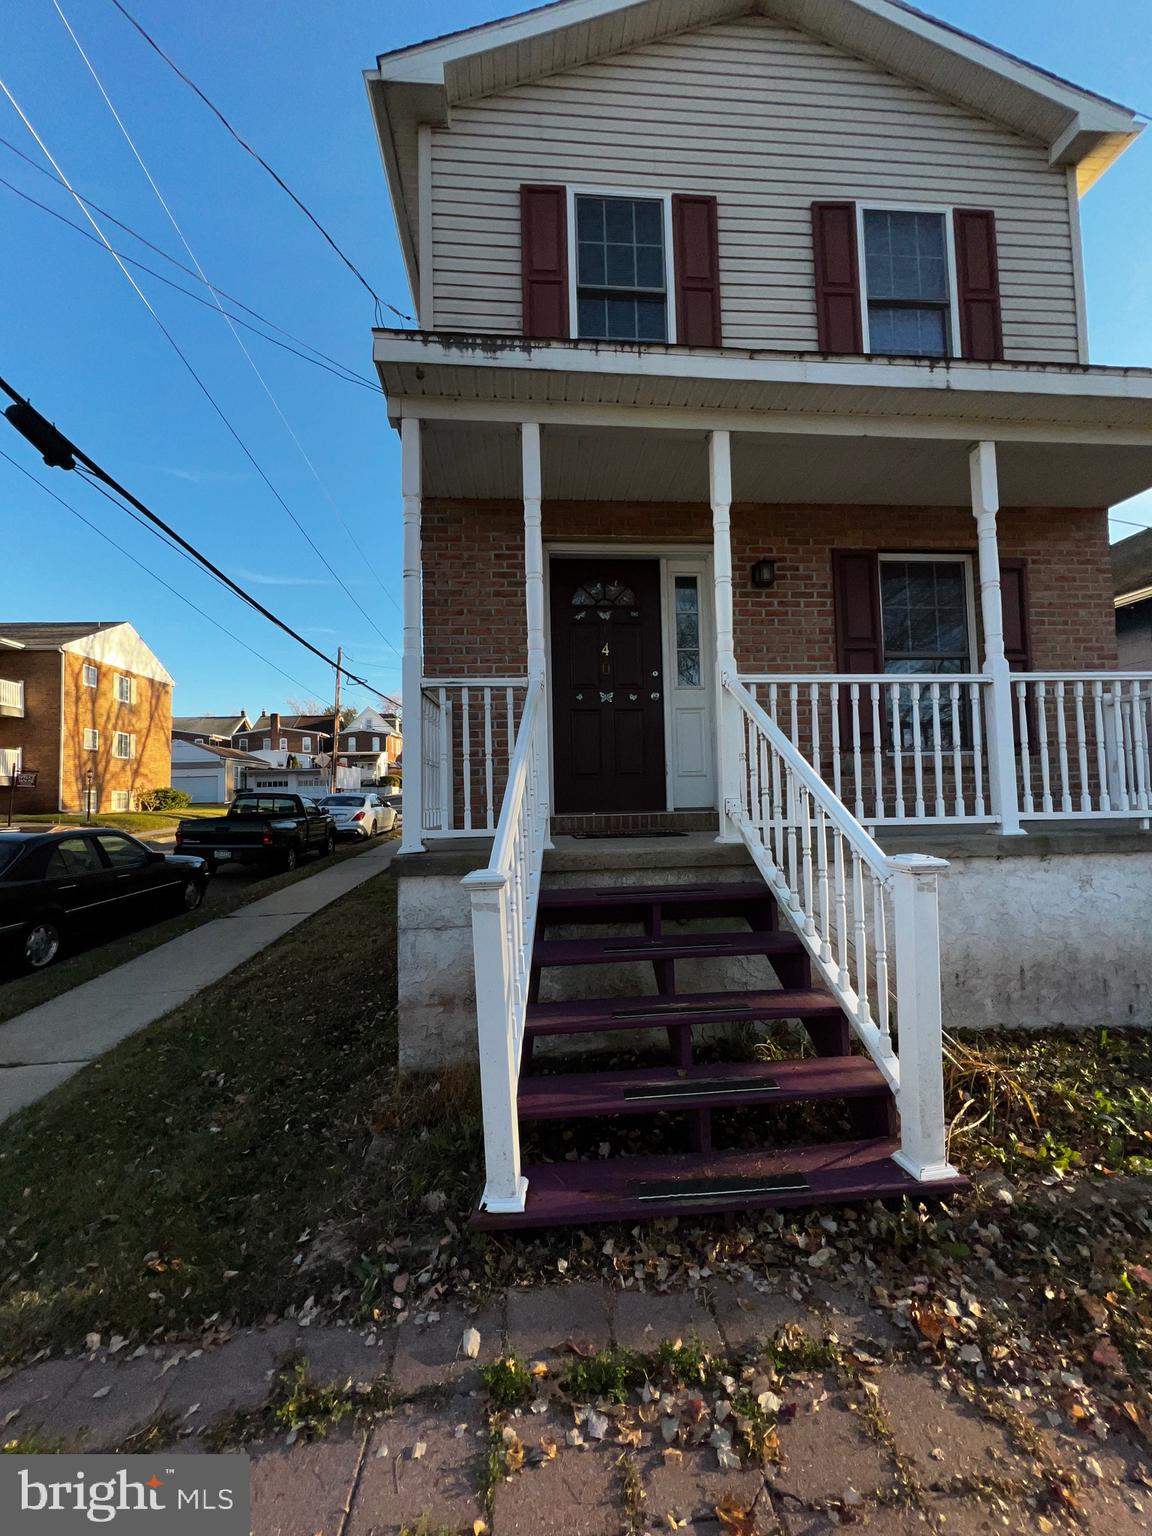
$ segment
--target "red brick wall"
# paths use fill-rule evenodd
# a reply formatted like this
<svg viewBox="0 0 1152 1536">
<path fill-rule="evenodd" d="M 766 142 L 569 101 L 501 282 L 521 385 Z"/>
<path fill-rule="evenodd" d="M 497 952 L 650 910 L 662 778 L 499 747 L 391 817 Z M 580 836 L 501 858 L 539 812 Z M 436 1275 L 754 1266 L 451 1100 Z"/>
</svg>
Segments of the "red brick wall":
<svg viewBox="0 0 1152 1536">
<path fill-rule="evenodd" d="M 17 790 L 13 803 L 16 816 L 56 810 L 59 804 L 61 669 L 63 657 L 56 651 L 11 650 L 0 647 L 0 676 L 13 681 L 23 680 L 25 685 L 25 714 L 23 718 L 0 717 L 0 748 L 22 748 L 22 767 L 39 774 L 35 790 Z M 9 788 L 0 785 L 0 812 L 7 815 Z"/>
<path fill-rule="evenodd" d="M 943 550 L 975 553 L 975 521 L 967 508 L 756 506 L 744 504 L 732 509 L 736 648 L 739 665 L 747 671 L 830 671 L 836 669 L 830 550 L 851 547 L 895 551 Z M 425 671 L 429 676 L 521 674 L 526 668 L 522 512 L 519 503 L 429 500 L 423 515 Z M 1000 513 L 999 536 L 1002 557 L 1027 560 L 1032 660 L 1036 670 L 1098 670 L 1116 666 L 1116 645 L 1106 513 L 1094 510 L 1030 509 Z M 711 516 L 707 506 L 665 504 L 545 503 L 543 517 L 544 542 L 711 543 Z M 768 590 L 752 589 L 748 572 L 761 555 L 777 560 L 777 586 Z"/>
</svg>

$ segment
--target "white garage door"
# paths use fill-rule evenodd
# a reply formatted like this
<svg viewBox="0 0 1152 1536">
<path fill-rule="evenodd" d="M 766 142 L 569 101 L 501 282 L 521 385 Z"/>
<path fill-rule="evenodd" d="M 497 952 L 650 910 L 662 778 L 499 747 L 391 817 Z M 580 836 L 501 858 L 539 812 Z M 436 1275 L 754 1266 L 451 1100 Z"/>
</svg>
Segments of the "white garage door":
<svg viewBox="0 0 1152 1536">
<path fill-rule="evenodd" d="M 173 788 L 184 791 L 190 795 L 194 804 L 220 804 L 224 798 L 222 769 L 209 766 L 203 769 L 186 767 L 173 769 L 171 783 Z"/>
</svg>

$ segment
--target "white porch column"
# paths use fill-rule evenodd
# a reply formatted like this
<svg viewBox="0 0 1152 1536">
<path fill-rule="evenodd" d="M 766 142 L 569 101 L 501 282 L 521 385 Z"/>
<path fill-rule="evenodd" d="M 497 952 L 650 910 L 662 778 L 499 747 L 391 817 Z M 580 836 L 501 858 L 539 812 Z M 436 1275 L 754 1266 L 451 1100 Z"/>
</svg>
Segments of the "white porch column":
<svg viewBox="0 0 1152 1536">
<path fill-rule="evenodd" d="M 725 679 L 736 676 L 730 514 L 732 490 L 730 432 L 718 429 L 709 435 L 710 498 L 713 521 L 713 560 L 717 679 L 719 822 L 717 841 L 727 843 L 740 841 L 730 813 L 740 802 L 739 782 L 741 725 L 738 706 L 725 687 Z"/>
<path fill-rule="evenodd" d="M 405 755 L 408 767 L 404 785 L 404 814 L 401 853 L 420 853 L 425 851 L 422 839 L 424 818 L 424 761 L 422 684 L 423 672 L 421 522 L 422 497 L 421 424 L 418 419 L 406 417 L 401 422 L 403 526 L 402 603 L 403 627 L 402 689 L 404 716 Z"/>
<path fill-rule="evenodd" d="M 1024 835 L 1020 825 L 1010 669 L 1005 655 L 1000 570 L 996 522 L 999 499 L 995 442 L 981 440 L 970 450 L 970 473 L 972 506 L 977 525 L 979 577 L 984 646 L 984 671 L 989 679 L 989 705 L 986 718 L 992 811 L 1000 817 L 1003 835 Z"/>
<path fill-rule="evenodd" d="M 544 621 L 544 584 L 541 501 L 542 497 L 541 462 L 541 436 L 539 422 L 523 422 L 521 428 L 522 488 L 524 515 L 524 541 L 527 635 L 527 671 L 530 682 L 543 677 L 545 670 Z"/>
</svg>

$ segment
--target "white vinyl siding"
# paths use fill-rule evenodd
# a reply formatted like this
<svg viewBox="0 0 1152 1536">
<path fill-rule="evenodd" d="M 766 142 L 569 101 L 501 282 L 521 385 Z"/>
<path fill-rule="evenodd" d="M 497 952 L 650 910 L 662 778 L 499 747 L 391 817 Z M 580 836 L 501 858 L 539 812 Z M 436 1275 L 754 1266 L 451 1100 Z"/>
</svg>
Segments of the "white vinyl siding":
<svg viewBox="0 0 1152 1536">
<path fill-rule="evenodd" d="M 715 194 L 718 200 L 723 340 L 729 347 L 810 350 L 817 348 L 810 206 L 813 201 L 842 199 L 882 206 L 927 204 L 990 208 L 996 215 L 1005 348 L 1007 358 L 1076 363 L 1079 357 L 1073 236 L 1065 171 L 1049 167 L 1044 147 L 794 29 L 750 17 L 685 34 L 452 108 L 452 128 L 432 130 L 435 328 L 520 333 L 521 321 L 519 186 L 541 182 Z"/>
</svg>

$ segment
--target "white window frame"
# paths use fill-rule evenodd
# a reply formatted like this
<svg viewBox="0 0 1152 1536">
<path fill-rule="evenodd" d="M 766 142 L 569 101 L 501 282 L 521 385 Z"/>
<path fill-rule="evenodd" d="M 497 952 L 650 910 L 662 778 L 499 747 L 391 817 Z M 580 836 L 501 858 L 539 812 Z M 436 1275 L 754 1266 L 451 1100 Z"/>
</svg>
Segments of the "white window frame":
<svg viewBox="0 0 1152 1536">
<path fill-rule="evenodd" d="M 98 687 L 99 675 L 99 669 L 94 663 L 88 662 L 84 662 L 82 670 L 82 682 L 84 687 L 95 689 Z"/>
<path fill-rule="evenodd" d="M 279 742 L 278 750 L 285 751 L 289 749 L 289 738 L 283 735 L 278 738 Z"/>
<path fill-rule="evenodd" d="M 134 733 L 118 731 L 114 733 L 113 746 L 113 758 L 124 761 L 134 761 L 136 754 L 136 739 Z M 122 741 L 126 741 L 128 745 L 128 752 L 121 752 L 120 747 Z"/>
<path fill-rule="evenodd" d="M 372 751 L 379 753 L 381 749 L 380 744 L 381 738 L 377 735 L 373 735 L 371 739 L 372 741 Z"/>
<path fill-rule="evenodd" d="M 95 752 L 99 750 L 100 740 L 100 731 L 96 728 L 84 728 L 83 733 L 83 750 L 87 752 Z"/>
<path fill-rule="evenodd" d="M 311 753 L 312 749 L 312 737 L 304 735 L 301 739 L 301 750 L 306 753 Z"/>
<path fill-rule="evenodd" d="M 901 356 L 905 354 L 872 354 L 869 320 L 869 304 L 865 239 L 865 212 L 904 212 L 937 214 L 943 216 L 949 295 L 949 348 L 944 357 L 952 359 L 961 357 L 960 326 L 955 241 L 955 224 L 954 215 L 957 205 L 887 201 L 877 202 L 856 202 L 856 231 L 860 292 L 862 338 L 864 354 L 882 356 Z"/>
<path fill-rule="evenodd" d="M 248 742 L 246 737 L 242 737 L 237 740 L 236 746 L 238 750 L 246 752 L 248 749 Z"/>
<path fill-rule="evenodd" d="M 119 704 L 133 705 L 136 701 L 135 692 L 135 679 L 129 674 L 116 673 L 116 699 Z M 125 697 L 125 684 L 127 695 Z"/>
<path fill-rule="evenodd" d="M 967 675 L 973 675 L 979 671 L 973 559 L 971 555 L 942 550 L 938 552 L 905 553 L 898 551 L 883 551 L 878 554 L 878 564 L 893 563 L 956 563 L 961 565 L 964 573 L 965 607 L 968 632 L 968 656 Z M 883 606 L 882 575 L 878 575 L 880 614 L 881 642 L 885 650 L 885 666 L 888 660 L 883 631 Z M 894 677 L 930 676 L 938 680 L 946 680 L 950 674 L 890 674 Z"/>
<path fill-rule="evenodd" d="M 94 788 L 84 788 L 81 792 L 81 810 L 86 813 L 99 813 L 99 789 Z"/>
<path fill-rule="evenodd" d="M 262 750 L 269 751 L 272 749 L 271 737 L 265 737 L 263 740 Z"/>
<path fill-rule="evenodd" d="M 113 790 L 110 794 L 110 808 L 112 812 L 127 812 L 132 810 L 132 795 L 130 790 Z"/>
<path fill-rule="evenodd" d="M 676 302 L 677 289 L 672 224 L 672 193 L 664 190 L 612 186 L 566 185 L 569 326 L 572 339 L 607 340 L 603 338 L 579 338 L 577 292 L 578 286 L 576 220 L 575 201 L 578 195 L 623 200 L 657 201 L 663 205 L 667 333 L 665 341 L 607 341 L 611 345 L 677 345 Z"/>
</svg>

